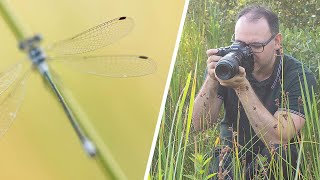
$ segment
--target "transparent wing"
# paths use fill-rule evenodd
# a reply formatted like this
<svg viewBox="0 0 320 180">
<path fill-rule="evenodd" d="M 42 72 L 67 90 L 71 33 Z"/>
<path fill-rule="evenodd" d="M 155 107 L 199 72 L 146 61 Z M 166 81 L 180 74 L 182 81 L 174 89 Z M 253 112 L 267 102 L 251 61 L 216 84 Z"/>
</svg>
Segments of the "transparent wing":
<svg viewBox="0 0 320 180">
<path fill-rule="evenodd" d="M 5 71 L 0 73 L 0 95 L 6 91 L 15 81 L 21 73 L 22 71 L 22 63 L 17 63 L 9 68 Z"/>
<path fill-rule="evenodd" d="M 25 93 L 25 82 L 26 78 L 27 77 L 23 76 L 27 74 L 22 73 L 22 64 L 16 64 L 16 65 L 12 67 L 1 76 L 0 85 L 4 87 L 5 87 L 3 84 L 11 86 L 12 87 L 6 87 L 5 90 L 1 88 L 3 94 L 0 96 L 4 96 L 5 97 L 1 97 L 0 106 L 0 137 L 4 135 L 7 131 L 16 117 L 17 113 L 21 106 Z M 4 92 L 8 89 L 10 91 L 6 92 Z"/>
<path fill-rule="evenodd" d="M 55 57 L 55 62 L 60 62 L 76 70 L 88 73 L 102 76 L 117 77 L 133 77 L 142 76 L 154 73 L 156 70 L 156 63 L 151 59 L 147 57 L 143 56 L 125 55 L 119 56 L 115 56 L 109 55 L 111 56 L 89 56 L 85 57 L 85 56 L 79 57 L 81 56 L 63 57 Z"/>
<path fill-rule="evenodd" d="M 71 38 L 55 43 L 51 46 L 47 48 L 47 51 L 53 55 L 70 55 L 82 53 L 92 51 L 101 48 L 110 44 L 114 42 L 128 34 L 132 30 L 134 23 L 132 18 L 126 17 L 119 17 L 121 18 L 114 19 L 98 25 L 79 34 Z"/>
</svg>

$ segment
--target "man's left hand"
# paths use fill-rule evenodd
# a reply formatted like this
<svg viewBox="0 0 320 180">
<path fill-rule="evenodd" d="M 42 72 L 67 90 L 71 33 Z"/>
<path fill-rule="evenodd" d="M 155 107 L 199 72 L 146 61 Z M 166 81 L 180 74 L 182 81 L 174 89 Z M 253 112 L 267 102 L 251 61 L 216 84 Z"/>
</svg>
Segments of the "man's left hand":
<svg viewBox="0 0 320 180">
<path fill-rule="evenodd" d="M 216 77 L 218 81 L 219 81 L 222 86 L 229 87 L 235 89 L 241 88 L 241 89 L 246 87 L 247 85 L 247 83 L 249 83 L 247 79 L 246 78 L 246 73 L 244 68 L 240 66 L 239 67 L 239 74 L 230 79 L 226 80 L 222 80 L 217 77 L 217 74 Z"/>
</svg>

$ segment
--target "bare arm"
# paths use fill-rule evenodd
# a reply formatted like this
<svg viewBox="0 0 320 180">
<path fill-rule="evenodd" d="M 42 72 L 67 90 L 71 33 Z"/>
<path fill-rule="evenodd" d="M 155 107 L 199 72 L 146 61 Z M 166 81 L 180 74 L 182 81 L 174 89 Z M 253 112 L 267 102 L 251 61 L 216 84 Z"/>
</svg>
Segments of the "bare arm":
<svg viewBox="0 0 320 180">
<path fill-rule="evenodd" d="M 193 112 L 193 125 L 196 131 L 197 130 L 201 130 L 206 124 L 211 125 L 215 122 L 217 121 L 218 114 L 221 107 L 222 101 L 221 99 L 217 98 L 217 94 L 218 88 L 219 83 L 215 76 L 215 72 L 214 72 L 216 64 L 221 58 L 220 56 L 216 56 L 217 50 L 215 49 L 211 49 L 207 51 L 208 58 L 207 63 L 207 69 L 208 73 L 206 79 L 195 100 Z"/>
<path fill-rule="evenodd" d="M 229 80 L 219 80 L 221 85 L 231 87 L 235 89 L 251 125 L 258 137 L 267 145 L 283 143 L 288 143 L 297 133 L 303 126 L 305 122 L 305 119 L 295 114 L 285 111 L 278 111 L 272 114 L 266 109 L 257 96 L 251 86 L 249 82 L 245 77 L 245 72 L 244 68 L 240 67 L 240 71 L 239 75 Z"/>
<path fill-rule="evenodd" d="M 222 100 L 218 98 L 217 97 L 217 91 L 219 82 L 210 78 L 208 75 L 195 100 L 194 104 L 193 115 L 193 125 L 196 131 L 197 130 L 201 130 L 204 125 L 207 124 L 212 125 L 215 121 L 216 123 L 217 119 L 222 102 Z"/>
<path fill-rule="evenodd" d="M 239 98 L 246 113 L 251 125 L 255 132 L 262 141 L 267 145 L 284 143 L 288 143 L 297 133 L 303 126 L 305 122 L 305 119 L 295 114 L 285 111 L 276 111 L 274 115 L 273 115 L 266 109 L 257 96 L 254 91 L 251 87 L 249 82 L 246 82 L 244 88 L 240 88 L 236 90 Z"/>
</svg>

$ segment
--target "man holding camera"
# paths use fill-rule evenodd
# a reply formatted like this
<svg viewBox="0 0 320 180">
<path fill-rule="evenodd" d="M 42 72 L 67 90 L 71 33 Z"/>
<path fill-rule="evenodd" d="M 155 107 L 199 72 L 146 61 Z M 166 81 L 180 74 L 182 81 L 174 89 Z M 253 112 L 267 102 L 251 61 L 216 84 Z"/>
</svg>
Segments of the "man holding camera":
<svg viewBox="0 0 320 180">
<path fill-rule="evenodd" d="M 262 174 L 272 179 L 278 177 L 289 179 L 294 177 L 297 164 L 297 142 L 299 138 L 299 132 L 305 123 L 304 103 L 308 106 L 306 102 L 302 102 L 302 93 L 311 93 L 312 87 L 316 87 L 315 77 L 308 68 L 303 68 L 301 63 L 292 57 L 282 54 L 281 44 L 282 36 L 279 32 L 279 24 L 277 15 L 263 6 L 251 6 L 245 8 L 240 12 L 235 26 L 234 41 L 232 46 L 219 49 L 210 49 L 206 52 L 208 56 L 207 65 L 207 77 L 195 100 L 193 114 L 193 125 L 196 130 L 201 130 L 207 122 L 212 125 L 217 122 L 220 107 L 224 104 L 224 118 L 221 122 L 220 136 L 222 147 L 214 152 L 213 172 L 218 172 L 218 177 L 226 179 L 239 179 L 233 176 L 232 159 L 235 155 L 232 150 L 238 147 L 239 157 L 246 173 L 246 179 L 251 179 L 258 176 L 258 168 L 266 168 Z M 263 167 L 258 155 L 265 156 L 268 163 L 282 161 L 282 175 L 276 174 L 267 167 Z M 304 87 L 303 74 L 305 74 L 309 92 L 301 91 L 300 82 Z"/>
</svg>

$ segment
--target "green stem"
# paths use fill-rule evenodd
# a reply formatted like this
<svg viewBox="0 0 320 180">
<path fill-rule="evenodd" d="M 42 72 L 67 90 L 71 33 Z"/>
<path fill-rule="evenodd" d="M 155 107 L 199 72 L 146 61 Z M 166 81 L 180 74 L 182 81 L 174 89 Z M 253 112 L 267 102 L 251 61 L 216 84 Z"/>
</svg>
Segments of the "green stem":
<svg viewBox="0 0 320 180">
<path fill-rule="evenodd" d="M 23 25 L 16 16 L 10 6 L 7 0 L 0 0 L 0 13 L 13 33 L 16 38 L 19 42 L 29 37 L 28 34 L 27 28 L 23 26 Z"/>
<path fill-rule="evenodd" d="M 97 149 L 97 155 L 94 157 L 99 166 L 102 168 L 103 172 L 112 179 L 118 180 L 126 180 L 127 178 L 118 164 L 113 157 L 109 149 L 105 144 L 104 142 L 96 132 L 93 126 L 90 122 L 90 121 L 85 114 L 77 104 L 78 104 L 73 97 L 70 91 L 66 90 L 65 88 L 59 87 L 67 103 L 72 109 L 78 120 L 80 125 L 83 129 L 86 135 L 90 136 L 89 137 L 95 145 Z"/>
</svg>

